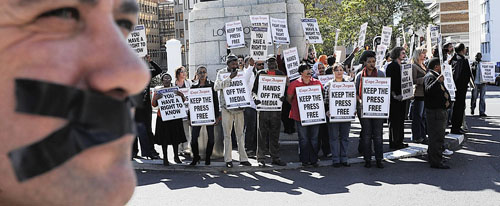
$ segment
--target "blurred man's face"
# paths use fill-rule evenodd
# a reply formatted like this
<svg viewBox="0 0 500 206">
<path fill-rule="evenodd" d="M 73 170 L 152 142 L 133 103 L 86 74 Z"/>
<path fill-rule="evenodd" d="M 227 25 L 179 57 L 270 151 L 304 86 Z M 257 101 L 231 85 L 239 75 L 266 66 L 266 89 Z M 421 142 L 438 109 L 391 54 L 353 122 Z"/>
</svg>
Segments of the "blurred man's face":
<svg viewBox="0 0 500 206">
<path fill-rule="evenodd" d="M 138 93 L 145 87 L 150 77 L 145 64 L 126 43 L 126 37 L 136 23 L 138 9 L 135 0 L 1 0 L 0 5 L 0 78 L 0 119 L 0 205 L 124 205 L 132 195 L 136 182 L 130 159 L 133 135 L 127 135 L 114 141 L 85 150 L 54 169 L 21 183 L 17 179 L 8 157 L 7 153 L 13 150 L 39 141 L 68 123 L 66 119 L 19 113 L 15 111 L 15 79 L 24 78 L 60 84 L 85 90 L 92 90 L 123 101 L 128 96 Z"/>
<path fill-rule="evenodd" d="M 264 61 L 256 61 L 255 66 L 256 70 L 258 71 L 264 69 L 264 65 L 265 65 Z"/>
<path fill-rule="evenodd" d="M 369 70 L 371 70 L 375 68 L 376 58 L 372 57 L 371 57 L 367 58 L 367 59 L 365 63 L 365 67 Z"/>
</svg>

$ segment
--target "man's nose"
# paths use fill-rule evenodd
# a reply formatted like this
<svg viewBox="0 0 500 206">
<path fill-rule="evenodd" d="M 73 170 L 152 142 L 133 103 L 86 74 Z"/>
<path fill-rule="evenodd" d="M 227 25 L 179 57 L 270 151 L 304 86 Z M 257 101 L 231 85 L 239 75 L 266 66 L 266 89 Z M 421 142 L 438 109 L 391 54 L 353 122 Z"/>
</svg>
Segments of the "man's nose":
<svg viewBox="0 0 500 206">
<path fill-rule="evenodd" d="M 86 56 L 82 57 L 82 63 L 88 72 L 84 77 L 86 85 L 92 89 L 112 96 L 116 98 L 123 99 L 128 96 L 141 92 L 150 80 L 150 74 L 145 64 L 129 46 L 120 30 L 112 19 L 103 21 L 101 18 L 100 22 L 93 25 L 86 32 L 88 33 L 89 43 L 84 46 Z M 108 21 L 108 23 L 103 22 Z"/>
</svg>

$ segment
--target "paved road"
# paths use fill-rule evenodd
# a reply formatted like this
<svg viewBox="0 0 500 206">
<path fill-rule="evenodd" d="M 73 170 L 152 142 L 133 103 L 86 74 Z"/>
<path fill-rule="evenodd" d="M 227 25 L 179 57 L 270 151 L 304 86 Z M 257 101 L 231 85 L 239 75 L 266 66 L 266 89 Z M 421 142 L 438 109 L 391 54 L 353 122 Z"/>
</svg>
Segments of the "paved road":
<svg viewBox="0 0 500 206">
<path fill-rule="evenodd" d="M 500 205 L 500 87 L 490 86 L 487 95 L 487 119 L 470 115 L 469 105 L 466 110 L 467 120 L 471 131 L 468 135 L 468 140 L 461 150 L 456 151 L 448 163 L 452 168 L 451 170 L 441 170 L 431 169 L 425 161 L 425 157 L 410 158 L 386 163 L 386 168 L 382 169 L 373 168 L 367 169 L 358 164 L 348 168 L 323 167 L 314 169 L 285 170 L 279 171 L 227 173 L 148 171 L 137 171 L 138 185 L 134 194 L 128 205 L 222 205 L 227 204 L 252 205 L 364 205 Z M 356 137 L 351 133 L 351 139 Z"/>
</svg>

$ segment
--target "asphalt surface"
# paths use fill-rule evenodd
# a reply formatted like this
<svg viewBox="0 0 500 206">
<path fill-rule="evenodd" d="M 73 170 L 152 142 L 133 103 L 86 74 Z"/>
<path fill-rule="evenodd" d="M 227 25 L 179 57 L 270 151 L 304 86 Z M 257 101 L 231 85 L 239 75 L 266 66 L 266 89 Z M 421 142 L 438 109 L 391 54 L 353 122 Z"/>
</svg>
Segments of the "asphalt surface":
<svg viewBox="0 0 500 206">
<path fill-rule="evenodd" d="M 467 140 L 463 145 L 447 162 L 453 169 L 447 170 L 431 169 L 423 156 L 385 162 L 385 169 L 372 168 L 368 169 L 359 164 L 355 164 L 348 168 L 339 168 L 327 167 L 245 172 L 187 172 L 136 170 L 138 177 L 138 185 L 133 196 L 128 205 L 222 205 L 226 204 L 251 205 L 364 205 L 500 205 L 500 87 L 488 86 L 486 117 L 470 116 L 469 101 L 467 99 L 467 121 L 470 131 L 467 135 Z M 351 132 L 350 141 L 355 142 L 357 135 Z"/>
</svg>

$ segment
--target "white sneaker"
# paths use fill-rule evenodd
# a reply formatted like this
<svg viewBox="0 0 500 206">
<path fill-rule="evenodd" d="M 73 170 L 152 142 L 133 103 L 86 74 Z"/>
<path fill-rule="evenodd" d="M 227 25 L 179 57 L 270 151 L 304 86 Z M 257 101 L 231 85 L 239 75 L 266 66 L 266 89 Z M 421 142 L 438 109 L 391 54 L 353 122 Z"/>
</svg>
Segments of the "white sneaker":
<svg viewBox="0 0 500 206">
<path fill-rule="evenodd" d="M 453 154 L 454 152 L 450 150 L 446 149 L 445 149 L 442 154 L 448 156 L 454 155 Z"/>
</svg>

